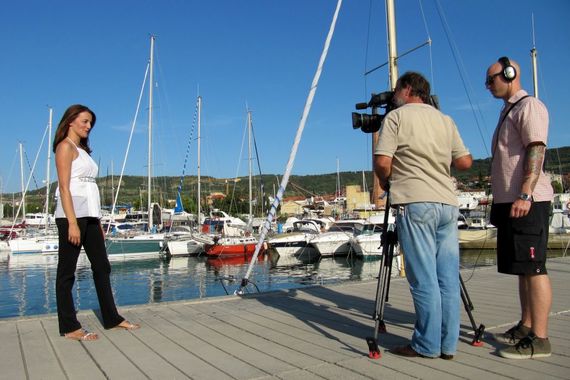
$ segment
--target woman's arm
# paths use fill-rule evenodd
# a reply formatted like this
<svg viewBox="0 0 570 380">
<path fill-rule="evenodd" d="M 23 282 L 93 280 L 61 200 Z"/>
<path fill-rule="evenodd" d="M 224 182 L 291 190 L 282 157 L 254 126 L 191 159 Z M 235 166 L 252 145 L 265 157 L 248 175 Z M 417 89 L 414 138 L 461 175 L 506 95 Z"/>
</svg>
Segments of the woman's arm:
<svg viewBox="0 0 570 380">
<path fill-rule="evenodd" d="M 64 139 L 57 147 L 55 155 L 56 166 L 58 175 L 58 181 L 60 196 L 60 200 L 64 212 L 69 224 L 68 235 L 68 239 L 71 244 L 80 245 L 80 232 L 75 213 L 70 189 L 71 169 L 72 162 L 78 155 L 77 149 L 73 145 Z"/>
</svg>

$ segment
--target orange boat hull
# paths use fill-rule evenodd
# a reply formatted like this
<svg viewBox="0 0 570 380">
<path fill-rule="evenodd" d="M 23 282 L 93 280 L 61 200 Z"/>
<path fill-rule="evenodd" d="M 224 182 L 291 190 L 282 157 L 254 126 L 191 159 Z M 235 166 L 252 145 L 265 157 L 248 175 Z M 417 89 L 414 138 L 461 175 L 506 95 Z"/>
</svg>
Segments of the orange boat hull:
<svg viewBox="0 0 570 380">
<path fill-rule="evenodd" d="M 221 257 L 242 256 L 246 256 L 253 255 L 255 251 L 256 244 L 250 243 L 246 244 L 225 245 L 221 244 L 206 245 L 204 246 L 206 255 L 214 257 Z M 260 253 L 263 253 L 265 247 L 261 247 Z"/>
</svg>

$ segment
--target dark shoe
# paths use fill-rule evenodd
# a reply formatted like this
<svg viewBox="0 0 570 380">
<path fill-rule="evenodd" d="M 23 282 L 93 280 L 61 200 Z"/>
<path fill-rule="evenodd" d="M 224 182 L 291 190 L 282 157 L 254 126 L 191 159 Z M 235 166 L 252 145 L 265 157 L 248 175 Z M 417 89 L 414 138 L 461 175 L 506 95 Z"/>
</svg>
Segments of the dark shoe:
<svg viewBox="0 0 570 380">
<path fill-rule="evenodd" d="M 393 348 L 390 352 L 394 354 L 399 356 L 410 357 L 418 357 L 429 358 L 417 352 L 408 344 L 408 345 Z"/>
<path fill-rule="evenodd" d="M 508 345 L 513 346 L 520 340 L 528 335 L 531 331 L 529 327 L 523 325 L 521 320 L 517 325 L 511 328 L 503 333 L 491 334 L 495 341 Z"/>
<path fill-rule="evenodd" d="M 454 356 L 455 355 L 441 353 L 440 358 L 446 360 L 453 360 Z"/>
<path fill-rule="evenodd" d="M 499 356 L 510 359 L 524 359 L 550 357 L 551 355 L 551 346 L 548 338 L 538 338 L 532 331 L 529 335 L 521 339 L 516 345 L 502 349 L 498 351 Z"/>
</svg>

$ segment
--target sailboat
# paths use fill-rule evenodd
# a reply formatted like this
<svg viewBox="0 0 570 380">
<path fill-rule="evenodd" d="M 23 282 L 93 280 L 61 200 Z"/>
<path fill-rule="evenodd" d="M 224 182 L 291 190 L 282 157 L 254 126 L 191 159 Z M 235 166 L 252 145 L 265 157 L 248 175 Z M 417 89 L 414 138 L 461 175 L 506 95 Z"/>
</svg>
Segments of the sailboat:
<svg viewBox="0 0 570 380">
<path fill-rule="evenodd" d="M 152 181 L 152 174 L 151 170 L 152 158 L 152 122 L 153 100 L 153 76 L 154 54 L 154 46 L 155 36 L 151 36 L 150 43 L 149 78 L 148 145 L 148 195 L 147 212 L 148 218 L 147 229 L 148 233 L 140 234 L 127 237 L 107 237 L 106 242 L 106 248 L 109 258 L 144 257 L 158 257 L 158 253 L 163 244 L 164 237 L 164 233 L 150 233 L 155 227 L 153 220 L 161 218 L 161 212 L 160 208 L 157 204 L 153 204 L 151 199 Z M 157 224 L 161 221 L 157 220 Z"/>
<path fill-rule="evenodd" d="M 25 196 L 26 190 L 23 185 L 24 181 L 23 164 L 23 147 L 21 143 L 19 144 L 21 167 L 22 201 L 21 205 L 25 229 L 21 229 L 18 237 L 13 237 L 13 232 L 17 231 L 15 223 L 8 233 L 10 237 L 8 243 L 9 248 L 12 255 L 27 254 L 57 254 L 59 246 L 59 242 L 57 232 L 50 228 L 50 224 L 53 228 L 53 218 L 49 213 L 50 168 L 51 164 L 51 151 L 48 146 L 47 152 L 46 195 L 45 209 L 43 213 L 26 213 L 25 208 Z M 51 134 L 53 114 L 53 109 L 49 107 L 49 116 L 47 129 L 49 142 L 51 138 Z M 30 225 L 37 228 L 27 228 Z M 38 227 L 44 227 L 40 231 Z"/>
<path fill-rule="evenodd" d="M 190 232 L 181 234 L 173 233 L 166 236 L 160 254 L 167 257 L 196 255 L 204 251 L 204 243 L 213 243 L 210 237 L 200 232 L 196 232 L 191 229 Z M 201 217 L 201 207 L 200 166 L 200 158 L 201 153 L 200 149 L 201 139 L 201 117 L 202 97 L 198 95 L 196 112 L 197 118 L 197 177 L 197 220 L 199 225 Z M 177 209 L 183 210 L 182 204 L 180 196 L 181 187 L 180 185 L 177 197 Z M 181 183 L 184 174 L 182 174 Z"/>
<path fill-rule="evenodd" d="M 253 218 L 252 187 L 252 154 L 251 150 L 252 146 L 251 139 L 252 126 L 251 111 L 248 110 L 247 116 L 248 136 L 249 189 L 249 210 L 247 230 L 238 229 L 234 228 L 232 232 L 227 223 L 222 223 L 222 232 L 221 236 L 215 236 L 212 244 L 209 243 L 204 245 L 204 249 L 207 256 L 212 257 L 250 256 L 254 254 L 258 239 L 251 235 L 251 229 Z"/>
</svg>

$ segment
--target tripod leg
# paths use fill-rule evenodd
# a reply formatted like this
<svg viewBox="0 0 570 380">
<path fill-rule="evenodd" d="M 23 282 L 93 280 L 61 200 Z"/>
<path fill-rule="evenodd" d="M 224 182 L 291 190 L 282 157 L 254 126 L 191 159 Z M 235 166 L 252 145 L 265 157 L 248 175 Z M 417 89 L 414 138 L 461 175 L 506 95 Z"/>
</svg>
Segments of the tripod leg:
<svg viewBox="0 0 570 380">
<path fill-rule="evenodd" d="M 373 359 L 377 359 L 381 357 L 380 350 L 377 343 L 378 335 L 379 331 L 385 332 L 386 328 L 383 319 L 384 304 L 388 298 L 387 287 L 389 280 L 390 272 L 386 270 L 386 261 L 389 260 L 391 266 L 391 259 L 388 258 L 389 254 L 393 252 L 393 246 L 390 248 L 391 243 L 388 237 L 387 230 L 390 211 L 390 202 L 389 191 L 386 192 L 387 197 L 386 198 L 383 227 L 384 231 L 381 236 L 382 256 L 379 270 L 379 274 L 376 293 L 375 308 L 373 318 L 375 321 L 374 333 L 372 337 L 366 337 L 366 340 L 369 347 L 369 357 Z"/>
<path fill-rule="evenodd" d="M 473 329 L 474 333 L 474 337 L 471 344 L 478 347 L 483 346 L 482 338 L 485 330 L 485 327 L 482 323 L 478 328 L 473 316 L 472 311 L 474 307 L 466 289 L 465 284 L 460 273 L 459 277 L 460 283 L 460 288 L 461 298 Z"/>
<path fill-rule="evenodd" d="M 388 237 L 383 245 L 382 252 L 383 252 L 379 270 L 379 274 L 376 295 L 375 310 L 373 317 L 375 321 L 374 336 L 365 338 L 369 347 L 369 358 L 378 359 L 381 355 L 377 342 L 378 334 L 386 332 L 386 326 L 383 317 L 385 304 L 388 300 L 388 296 L 390 283 L 392 262 L 395 242 Z M 394 235 L 390 235 L 394 240 Z"/>
<path fill-rule="evenodd" d="M 380 332 L 382 333 L 386 333 L 386 327 L 384 321 L 384 309 L 385 303 L 389 301 L 390 280 L 392 272 L 393 254 L 394 248 L 394 244 L 390 242 L 387 247 L 388 249 L 386 260 L 384 263 L 384 274 L 385 272 L 383 287 L 383 291 L 382 298 L 383 296 L 383 301 L 379 310 L 379 320 L 381 321 Z"/>
<path fill-rule="evenodd" d="M 379 317 L 380 312 L 378 311 L 382 308 L 381 304 L 384 302 L 383 291 L 383 286 L 385 273 L 384 272 L 384 267 L 385 255 L 383 255 L 381 259 L 378 278 L 376 294 L 375 305 L 373 316 L 375 323 L 374 329 L 373 336 L 366 337 L 366 341 L 368 345 L 369 349 L 369 357 L 372 359 L 377 359 L 381 357 L 380 350 L 377 341 L 379 330 L 383 328 L 385 331 L 385 327 L 386 326 L 382 327 L 383 323 Z"/>
</svg>

